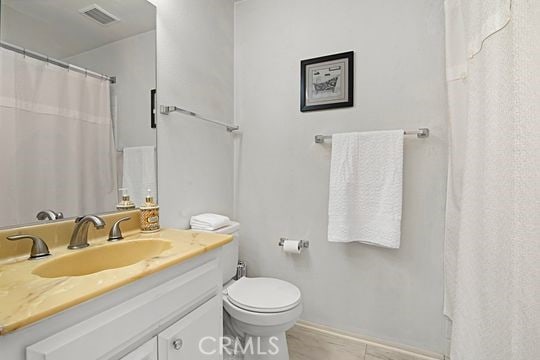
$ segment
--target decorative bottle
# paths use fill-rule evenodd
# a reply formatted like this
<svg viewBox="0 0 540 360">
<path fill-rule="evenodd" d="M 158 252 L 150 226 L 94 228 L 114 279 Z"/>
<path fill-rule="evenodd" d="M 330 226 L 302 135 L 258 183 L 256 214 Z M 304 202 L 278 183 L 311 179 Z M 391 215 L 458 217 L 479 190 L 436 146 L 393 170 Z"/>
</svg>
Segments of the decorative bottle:
<svg viewBox="0 0 540 360">
<path fill-rule="evenodd" d="M 145 203 L 140 208 L 140 217 L 141 231 L 146 233 L 151 232 L 156 232 L 160 230 L 159 217 L 159 207 L 154 201 L 151 190 L 149 188 L 147 195 L 145 199 Z"/>
<path fill-rule="evenodd" d="M 121 211 L 126 210 L 135 209 L 135 204 L 131 201 L 126 188 L 120 188 L 119 191 L 121 194 L 121 200 L 116 206 L 117 209 Z"/>
</svg>

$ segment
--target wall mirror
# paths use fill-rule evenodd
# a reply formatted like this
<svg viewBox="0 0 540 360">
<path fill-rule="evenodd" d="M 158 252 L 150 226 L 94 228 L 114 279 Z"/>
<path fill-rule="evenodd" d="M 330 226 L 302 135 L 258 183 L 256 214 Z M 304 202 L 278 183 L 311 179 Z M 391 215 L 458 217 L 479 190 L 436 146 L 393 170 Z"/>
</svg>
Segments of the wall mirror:
<svg viewBox="0 0 540 360">
<path fill-rule="evenodd" d="M 50 209 L 66 218 L 87 214 L 113 211 L 118 200 L 118 189 L 128 184 L 133 186 L 128 191 L 138 203 L 148 187 L 155 191 L 155 156 L 156 134 L 151 125 L 152 107 L 156 84 L 155 6 L 145 0 L 13 0 L 0 0 L 0 146 L 2 155 L 0 159 L 0 227 L 36 222 L 39 211 Z M 124 161 L 126 152 L 132 154 L 128 161 Z M 46 219 L 55 215 L 48 213 L 41 217 Z"/>
</svg>

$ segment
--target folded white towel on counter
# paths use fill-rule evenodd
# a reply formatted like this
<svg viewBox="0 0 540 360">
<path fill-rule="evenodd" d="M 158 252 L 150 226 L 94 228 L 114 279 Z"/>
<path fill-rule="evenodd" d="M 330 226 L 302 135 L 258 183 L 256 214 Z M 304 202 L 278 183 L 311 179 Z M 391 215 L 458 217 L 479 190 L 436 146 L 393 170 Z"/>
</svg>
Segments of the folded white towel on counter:
<svg viewBox="0 0 540 360">
<path fill-rule="evenodd" d="M 190 220 L 190 224 L 192 229 L 201 230 L 211 231 L 219 229 L 230 225 L 231 223 L 230 219 L 226 216 L 215 214 L 210 213 L 201 214 L 192 216 Z"/>
<path fill-rule="evenodd" d="M 401 231 L 403 159 L 403 130 L 393 130 L 357 133 L 334 134 L 332 140 L 332 152 L 330 176 L 328 240 L 332 242 L 360 242 L 390 248 L 399 248 Z"/>
</svg>

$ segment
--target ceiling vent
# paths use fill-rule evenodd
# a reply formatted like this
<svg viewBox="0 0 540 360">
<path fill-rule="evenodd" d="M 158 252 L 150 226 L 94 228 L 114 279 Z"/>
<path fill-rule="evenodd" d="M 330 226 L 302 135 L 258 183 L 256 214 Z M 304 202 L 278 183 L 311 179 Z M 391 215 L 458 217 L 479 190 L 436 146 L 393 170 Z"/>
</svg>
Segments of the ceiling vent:
<svg viewBox="0 0 540 360">
<path fill-rule="evenodd" d="M 120 20 L 120 19 L 94 3 L 93 5 L 84 8 L 79 10 L 81 14 L 97 22 L 102 25 L 109 25 Z"/>
</svg>

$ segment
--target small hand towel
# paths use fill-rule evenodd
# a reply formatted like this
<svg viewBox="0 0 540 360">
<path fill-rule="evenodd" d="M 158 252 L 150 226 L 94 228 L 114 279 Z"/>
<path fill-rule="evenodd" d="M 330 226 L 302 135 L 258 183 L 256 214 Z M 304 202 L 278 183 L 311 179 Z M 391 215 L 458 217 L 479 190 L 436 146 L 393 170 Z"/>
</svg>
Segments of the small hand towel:
<svg viewBox="0 0 540 360">
<path fill-rule="evenodd" d="M 222 215 L 207 213 L 203 214 L 196 215 L 191 217 L 190 224 L 192 229 L 201 230 L 212 231 L 229 225 L 232 223 L 228 217 Z"/>
<path fill-rule="evenodd" d="M 328 240 L 332 242 L 358 242 L 390 248 L 400 248 L 400 236 L 402 205 L 403 147 L 403 130 L 370 132 L 337 134 L 332 136 L 332 152 L 330 178 Z"/>
<path fill-rule="evenodd" d="M 156 196 L 156 177 L 155 154 L 155 150 L 154 146 L 141 146 L 139 147 L 126 147 L 123 151 L 123 187 L 127 189 L 129 195 L 137 207 L 144 204 L 147 191 L 147 189 L 151 189 L 154 197 Z"/>
</svg>

